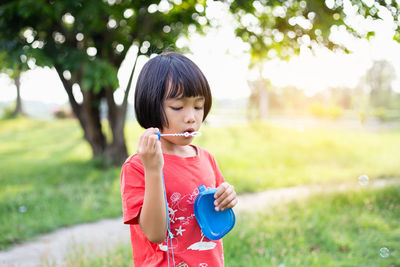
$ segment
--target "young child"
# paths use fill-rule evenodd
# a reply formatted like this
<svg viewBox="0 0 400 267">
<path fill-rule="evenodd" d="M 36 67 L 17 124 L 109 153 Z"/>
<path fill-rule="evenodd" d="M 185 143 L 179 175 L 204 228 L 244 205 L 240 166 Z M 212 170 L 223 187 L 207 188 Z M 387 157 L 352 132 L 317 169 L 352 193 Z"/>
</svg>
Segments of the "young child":
<svg viewBox="0 0 400 267">
<path fill-rule="evenodd" d="M 199 68 L 189 58 L 177 53 L 164 53 L 149 60 L 144 66 L 138 77 L 135 95 L 135 110 L 138 122 L 145 129 L 138 142 L 137 153 L 129 157 L 122 167 L 121 180 L 121 189 L 124 223 L 130 225 L 132 249 L 135 267 L 146 266 L 168 266 L 168 257 L 172 267 L 172 251 L 167 249 L 167 217 L 162 178 L 164 176 L 172 240 L 173 255 L 176 266 L 209 266 L 216 267 L 224 265 L 222 240 L 209 240 L 203 235 L 194 215 L 193 205 L 198 192 L 198 186 L 203 184 L 207 187 L 219 188 L 215 194 L 215 207 L 217 211 L 234 207 L 238 201 L 234 188 L 225 181 L 213 156 L 202 148 L 191 144 L 193 136 L 164 136 L 159 140 L 157 134 L 180 133 L 199 131 L 200 127 L 210 110 L 212 99 L 208 82 Z"/>
</svg>

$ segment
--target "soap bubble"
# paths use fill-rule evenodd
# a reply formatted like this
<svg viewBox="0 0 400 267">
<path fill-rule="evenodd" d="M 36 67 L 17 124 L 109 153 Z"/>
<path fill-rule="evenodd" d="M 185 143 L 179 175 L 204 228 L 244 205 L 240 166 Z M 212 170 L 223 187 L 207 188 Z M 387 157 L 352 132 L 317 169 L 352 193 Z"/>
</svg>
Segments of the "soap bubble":
<svg viewBox="0 0 400 267">
<path fill-rule="evenodd" d="M 360 185 L 362 186 L 366 186 L 368 184 L 369 180 L 368 176 L 364 174 L 365 175 L 361 175 L 358 179 Z"/>
<path fill-rule="evenodd" d="M 28 209 L 24 206 L 20 206 L 19 208 L 19 212 L 21 213 L 25 213 L 27 210 Z"/>
<path fill-rule="evenodd" d="M 383 258 L 387 258 L 389 255 L 389 249 L 385 248 L 381 248 L 380 251 L 380 256 Z"/>
</svg>

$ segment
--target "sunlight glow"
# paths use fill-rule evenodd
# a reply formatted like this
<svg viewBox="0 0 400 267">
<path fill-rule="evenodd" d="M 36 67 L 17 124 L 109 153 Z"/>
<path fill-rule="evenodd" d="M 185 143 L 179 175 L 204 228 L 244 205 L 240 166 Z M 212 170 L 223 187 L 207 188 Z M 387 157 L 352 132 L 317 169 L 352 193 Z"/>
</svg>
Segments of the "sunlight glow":
<svg viewBox="0 0 400 267">
<path fill-rule="evenodd" d="M 308 96 L 330 87 L 354 87 L 372 64 L 373 60 L 384 59 L 392 63 L 398 75 L 396 80 L 392 84 L 395 91 L 400 92 L 400 45 L 393 40 L 394 33 L 393 28 L 395 24 L 392 20 L 383 20 L 375 22 L 355 16 L 348 22 L 362 32 L 366 32 L 372 29 L 377 31 L 376 36 L 372 37 L 370 41 L 355 39 L 345 30 L 340 27 L 334 27 L 330 38 L 340 44 L 346 45 L 353 53 L 345 54 L 318 47 L 312 52 L 303 45 L 312 45 L 309 36 L 302 36 L 301 41 L 302 47 L 300 55 L 294 57 L 288 62 L 276 59 L 265 62 L 262 72 L 262 77 L 271 81 L 274 86 L 295 86 L 304 90 Z M 242 42 L 234 33 L 234 26 L 238 24 L 229 13 L 224 4 L 211 1 L 207 1 L 206 15 L 208 19 L 212 19 L 214 24 L 219 25 L 218 29 L 206 29 L 207 36 L 202 36 L 196 33 L 194 25 L 190 26 L 189 39 L 183 37 L 179 39 L 176 45 L 179 49 L 188 44 L 193 53 L 187 54 L 201 69 L 207 78 L 212 89 L 213 96 L 217 98 L 244 98 L 249 96 L 250 92 L 248 81 L 260 78 L 260 70 L 249 70 L 250 56 L 248 52 L 249 44 Z M 54 69 L 34 67 L 34 69 L 23 73 L 21 80 L 21 93 L 23 100 L 42 101 L 48 103 L 64 103 L 69 100 Z M 116 43 L 114 47 L 116 53 L 121 53 L 124 49 L 128 49 L 127 55 L 118 72 L 120 88 L 113 93 L 117 103 L 122 103 L 123 96 L 135 58 L 139 49 L 142 53 L 146 53 L 150 47 L 150 42 L 145 41 L 140 49 L 136 46 L 126 47 Z M 4 75 L 0 75 L 1 101 L 14 101 L 16 96 L 15 87 L 11 80 Z M 311 28 L 311 15 L 307 18 L 299 16 L 289 21 L 293 25 L 297 24 L 305 28 Z M 161 1 L 159 5 L 153 4 L 147 10 L 151 13 L 169 9 L 172 5 L 165 1 Z M 148 59 L 142 55 L 138 61 L 133 81 L 133 86 L 143 65 Z M 242 23 L 249 26 L 254 25 L 254 31 L 259 30 L 255 23 L 255 18 L 250 15 L 242 17 Z M 31 29 L 27 29 L 22 36 L 33 43 L 36 33 Z M 65 41 L 65 37 L 60 33 L 54 32 L 53 37 L 56 42 L 61 43 Z M 282 40 L 283 34 L 276 29 L 271 36 L 277 42 Z M 73 93 L 82 102 L 82 96 L 79 85 L 74 85 Z M 90 56 L 96 56 L 98 50 L 94 47 L 89 47 L 86 52 Z M 123 17 L 128 18 L 134 15 L 131 9 L 126 9 Z M 284 16 L 285 8 L 281 10 L 269 10 L 279 16 Z M 115 19 L 109 19 L 109 27 L 117 27 Z M 84 37 L 83 33 L 78 33 L 75 38 L 79 41 L 83 41 Z M 162 30 L 166 33 L 171 32 L 171 27 L 166 24 Z M 133 103 L 134 89 L 132 88 L 128 102 Z M 65 20 L 73 24 L 71 17 L 65 13 Z M 297 33 L 289 31 L 288 37 L 293 39 Z M 334 6 L 334 1 L 326 0 L 327 6 Z M 30 60 L 25 54 L 20 60 L 26 62 Z M 70 78 L 71 73 L 64 71 L 64 78 Z M 262 9 L 258 2 L 254 2 L 255 9 Z M 271 37 L 263 39 L 267 43 L 272 43 Z M 315 28 L 315 35 L 321 35 L 321 31 Z M 197 11 L 201 12 L 202 6 L 196 6 Z M 272 49 L 268 53 L 272 55 L 277 52 Z M 104 0 L 111 5 L 114 0 Z M 180 4 L 181 0 L 175 0 L 174 4 Z M 387 16 L 384 10 L 381 16 Z M 35 46 L 44 46 L 36 42 Z M 355 12 L 350 9 L 346 12 Z"/>
</svg>

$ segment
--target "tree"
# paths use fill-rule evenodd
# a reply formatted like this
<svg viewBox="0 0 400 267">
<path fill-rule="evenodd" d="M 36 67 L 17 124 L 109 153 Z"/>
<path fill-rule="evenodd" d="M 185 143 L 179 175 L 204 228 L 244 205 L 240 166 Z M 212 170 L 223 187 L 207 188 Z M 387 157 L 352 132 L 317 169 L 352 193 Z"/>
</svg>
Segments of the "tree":
<svg viewBox="0 0 400 267">
<path fill-rule="evenodd" d="M 230 1 L 230 10 L 238 22 L 236 33 L 241 39 L 249 44 L 252 58 L 252 66 L 265 60 L 277 57 L 284 59 L 288 59 L 292 56 L 299 53 L 302 47 L 312 49 L 319 45 L 332 49 L 340 49 L 348 52 L 347 48 L 340 44 L 334 43 L 329 37 L 333 28 L 343 27 L 358 38 L 369 38 L 375 34 L 371 31 L 367 32 L 358 31 L 358 25 L 354 21 L 354 16 L 361 16 L 370 20 L 381 19 L 385 16 L 391 16 L 396 26 L 395 40 L 400 41 L 400 1 L 373 0 L 369 1 L 351 0 L 306 0 L 254 0 L 250 1 L 244 0 Z"/>
<path fill-rule="evenodd" d="M 134 67 L 121 106 L 115 103 L 113 93 L 118 86 L 117 71 L 126 55 L 128 48 L 133 44 L 139 48 L 138 55 L 143 54 L 149 56 L 175 44 L 180 35 L 187 33 L 189 26 L 193 25 L 200 30 L 202 24 L 207 23 L 204 6 L 207 2 L 203 0 L 173 1 L 163 0 L 159 1 L 151 0 L 132 1 L 126 0 L 13 0 L 4 0 L 0 6 L 0 50 L 9 52 L 19 51 L 29 59 L 35 59 L 38 66 L 53 66 L 58 73 L 68 95 L 71 106 L 84 131 L 84 136 L 91 146 L 94 157 L 104 157 L 113 163 L 120 163 L 127 155 L 124 132 L 127 103 Z M 398 1 L 376 0 L 367 1 L 353 0 L 286 0 L 225 0 L 238 23 L 236 34 L 249 44 L 252 57 L 252 66 L 260 66 L 265 59 L 276 57 L 287 59 L 298 53 L 302 47 L 312 48 L 318 45 L 346 50 L 346 48 L 331 41 L 329 37 L 332 26 L 344 25 L 353 35 L 368 39 L 373 33 L 359 33 L 349 18 L 349 10 L 355 10 L 361 16 L 379 19 L 384 9 L 390 14 L 397 23 L 400 14 Z M 112 141 L 108 143 L 102 130 L 99 107 L 102 100 L 106 100 L 108 107 L 108 119 L 112 135 Z M 73 93 L 72 86 L 80 88 L 83 95 L 83 103 L 78 103 Z M 398 23 L 397 28 L 396 40 L 400 40 L 399 28 Z"/>
<path fill-rule="evenodd" d="M 24 115 L 23 107 L 22 103 L 21 94 L 21 84 L 20 79 L 23 72 L 29 69 L 26 63 L 26 58 L 22 57 L 23 58 L 18 58 L 18 54 L 14 53 L 8 54 L 3 51 L 0 55 L 0 72 L 5 73 L 12 79 L 16 87 L 17 95 L 16 101 L 14 109 L 9 116 L 13 118 L 19 115 Z"/>
<path fill-rule="evenodd" d="M 251 62 L 250 67 L 262 70 L 265 59 L 279 58 L 287 60 L 294 55 L 299 54 L 301 49 L 314 49 L 319 46 L 323 46 L 333 50 L 337 49 L 348 52 L 346 47 L 330 40 L 331 29 L 346 29 L 350 33 L 359 38 L 369 38 L 375 34 L 371 32 L 360 32 L 357 25 L 352 18 L 356 15 L 369 19 L 380 19 L 384 16 L 391 16 L 396 25 L 397 30 L 394 39 L 400 42 L 400 25 L 399 20 L 400 16 L 399 1 L 373 0 L 369 1 L 351 0 L 286 0 L 236 0 L 230 2 L 230 10 L 237 22 L 236 35 L 250 45 Z M 257 89 L 251 93 L 256 94 L 264 90 Z M 260 82 L 269 77 L 259 77 Z"/>
<path fill-rule="evenodd" d="M 17 0 L 13 1 L 4 1 L 0 6 L 0 51 L 17 53 L 19 50 L 20 55 L 36 61 L 36 65 L 54 67 L 58 74 L 67 93 L 72 110 L 78 119 L 95 157 L 103 158 L 108 162 L 119 164 L 127 157 L 127 151 L 124 133 L 124 127 L 130 89 L 137 59 L 141 55 L 149 56 L 154 53 L 162 51 L 174 45 L 180 36 L 187 33 L 189 26 L 202 30 L 199 21 L 205 20 L 204 1 L 163 1 L 145 0 L 140 1 L 118 0 Z M 117 72 L 129 49 L 133 45 L 137 47 L 138 51 L 125 93 L 122 104 L 118 105 L 115 101 L 113 93 L 118 87 Z M 112 141 L 108 142 L 103 131 L 103 122 L 101 121 L 99 108 L 102 101 L 106 101 L 108 108 L 108 120 L 112 135 Z M 73 87 L 80 88 L 83 98 L 82 104 L 78 102 L 73 92 Z"/>
<path fill-rule="evenodd" d="M 391 101 L 393 96 L 392 85 L 393 80 L 396 79 L 395 70 L 391 63 L 385 60 L 378 60 L 373 63 L 371 68 L 367 71 L 365 79 L 368 86 L 370 90 L 370 102 L 371 106 L 376 107 L 387 108 L 391 108 L 392 104 Z"/>
<path fill-rule="evenodd" d="M 248 116 L 249 119 L 252 120 L 255 118 L 260 120 L 264 120 L 268 117 L 269 91 L 270 84 L 271 84 L 269 80 L 262 79 L 248 82 L 251 92 L 249 99 Z M 254 112 L 252 111 L 254 108 Z"/>
</svg>

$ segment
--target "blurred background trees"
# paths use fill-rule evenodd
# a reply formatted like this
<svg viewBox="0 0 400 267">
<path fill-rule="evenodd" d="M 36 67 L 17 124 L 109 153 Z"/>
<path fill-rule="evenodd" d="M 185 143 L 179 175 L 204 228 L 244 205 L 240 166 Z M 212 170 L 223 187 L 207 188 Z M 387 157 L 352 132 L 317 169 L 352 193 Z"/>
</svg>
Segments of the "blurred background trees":
<svg viewBox="0 0 400 267">
<path fill-rule="evenodd" d="M 0 73 L 4 73 L 7 74 L 14 84 L 16 88 L 16 93 L 17 97 L 16 98 L 15 105 L 6 111 L 5 117 L 9 118 L 13 118 L 19 115 L 24 115 L 23 107 L 22 103 L 21 94 L 21 74 L 25 71 L 29 69 L 26 61 L 26 57 L 20 57 L 20 52 L 14 52 L 0 51 Z"/>
<path fill-rule="evenodd" d="M 1 70 L 12 69 L 11 77 L 16 77 L 30 65 L 51 67 L 56 70 L 68 96 L 71 107 L 83 130 L 85 138 L 91 146 L 93 156 L 115 164 L 121 163 L 127 155 L 124 129 L 129 96 L 137 59 L 141 55 L 149 56 L 167 50 L 179 50 L 175 45 L 180 37 L 188 34 L 190 29 L 202 32 L 205 27 L 212 27 L 207 16 L 207 7 L 212 1 L 189 0 L 161 1 L 96 0 L 44 1 L 16 0 L 3 2 L 0 6 L 0 50 L 3 54 Z M 249 82 L 251 93 L 249 100 L 249 118 L 264 119 L 276 111 L 307 109 L 314 115 L 336 118 L 341 115 L 341 109 L 363 107 L 360 99 L 368 94 L 368 102 L 378 110 L 384 108 L 398 108 L 398 94 L 394 94 L 390 86 L 394 71 L 384 62 L 376 62 L 358 89 L 333 88 L 310 97 L 296 87 L 275 88 L 266 77 L 261 77 L 265 61 L 277 58 L 288 60 L 305 49 L 313 50 L 319 47 L 325 47 L 334 51 L 350 52 L 344 44 L 333 42 L 330 36 L 332 31 L 341 27 L 357 38 L 370 38 L 375 32 L 368 30 L 360 30 L 359 19 L 378 20 L 385 16 L 391 18 L 397 26 L 394 39 L 399 41 L 399 1 L 372 0 L 368 1 L 350 0 L 337 1 L 331 0 L 297 0 L 277 1 L 257 0 L 251 1 L 237 0 L 233 1 L 223 1 L 237 22 L 235 34 L 248 44 L 251 57 L 250 67 L 261 73 L 257 79 Z M 130 48 L 136 56 L 128 84 L 124 91 L 123 103 L 116 103 L 114 92 L 120 87 L 117 74 Z M 101 106 L 106 106 L 108 124 L 112 137 L 106 137 L 106 126 L 101 117 Z M 76 95 L 82 95 L 81 102 Z M 365 84 L 369 89 L 362 88 Z"/>
<path fill-rule="evenodd" d="M 133 45 L 139 49 L 136 57 L 161 52 L 174 45 L 178 37 L 186 33 L 190 25 L 201 28 L 196 18 L 204 15 L 204 10 L 199 9 L 197 1 L 186 1 L 180 4 L 176 4 L 165 1 L 121 1 L 112 0 L 104 1 L 93 0 L 51 1 L 36 1 L 20 0 L 3 2 L 0 8 L 0 50 L 15 54 L 14 59 L 24 58 L 32 61 L 38 66 L 54 67 L 68 95 L 71 107 L 84 132 L 84 136 L 91 146 L 94 157 L 101 158 L 111 163 L 118 164 L 127 158 L 127 152 L 124 131 L 125 119 L 131 83 L 136 64 L 134 63 L 130 80 L 126 89 L 123 102 L 119 106 L 115 101 L 113 93 L 119 87 L 117 73 L 129 49 Z M 107 116 L 112 136 L 109 142 L 105 136 L 103 123 L 100 117 L 100 106 L 103 102 L 107 104 Z M 80 91 L 83 97 L 81 104 L 77 99 L 74 90 Z"/>
<path fill-rule="evenodd" d="M 393 107 L 392 99 L 393 95 L 392 86 L 392 82 L 395 78 L 395 71 L 393 66 L 388 62 L 384 60 L 380 60 L 374 62 L 371 68 L 367 71 L 365 79 L 370 93 L 370 102 L 371 106 L 376 108 L 383 107 Z"/>
<path fill-rule="evenodd" d="M 339 1 L 322 1 L 318 0 L 296 1 L 275 1 L 257 0 L 253 1 L 232 1 L 230 8 L 239 24 L 235 32 L 242 40 L 250 45 L 251 62 L 250 66 L 259 70 L 260 75 L 257 81 L 250 82 L 251 95 L 249 100 L 250 114 L 259 114 L 250 118 L 266 118 L 265 103 L 271 102 L 270 107 L 276 111 L 307 109 L 315 116 L 337 118 L 341 115 L 341 109 L 347 110 L 351 108 L 352 93 L 350 88 L 331 88 L 329 92 L 324 92 L 313 97 L 305 97 L 304 92 L 293 89 L 291 94 L 287 95 L 289 88 L 274 88 L 269 84 L 265 82 L 266 78 L 262 76 L 262 70 L 266 60 L 271 60 L 277 58 L 287 60 L 304 50 L 308 49 L 312 51 L 322 46 L 334 51 L 350 52 L 345 45 L 333 42 L 330 37 L 332 29 L 345 28 L 349 33 L 357 38 L 369 39 L 375 33 L 371 30 L 361 29 L 359 22 L 363 20 L 368 21 L 379 20 L 386 16 L 393 20 L 396 26 L 394 39 L 400 42 L 399 1 L 361 1 L 357 0 Z M 394 78 L 394 69 L 386 62 L 377 61 L 367 73 L 365 84 L 370 88 L 363 90 L 369 99 L 369 104 L 376 108 L 372 113 L 374 115 L 378 114 L 381 119 L 387 113 L 384 109 L 392 109 L 398 102 L 398 96 L 391 90 L 391 84 Z M 363 101 L 359 97 L 356 102 Z"/>
</svg>

